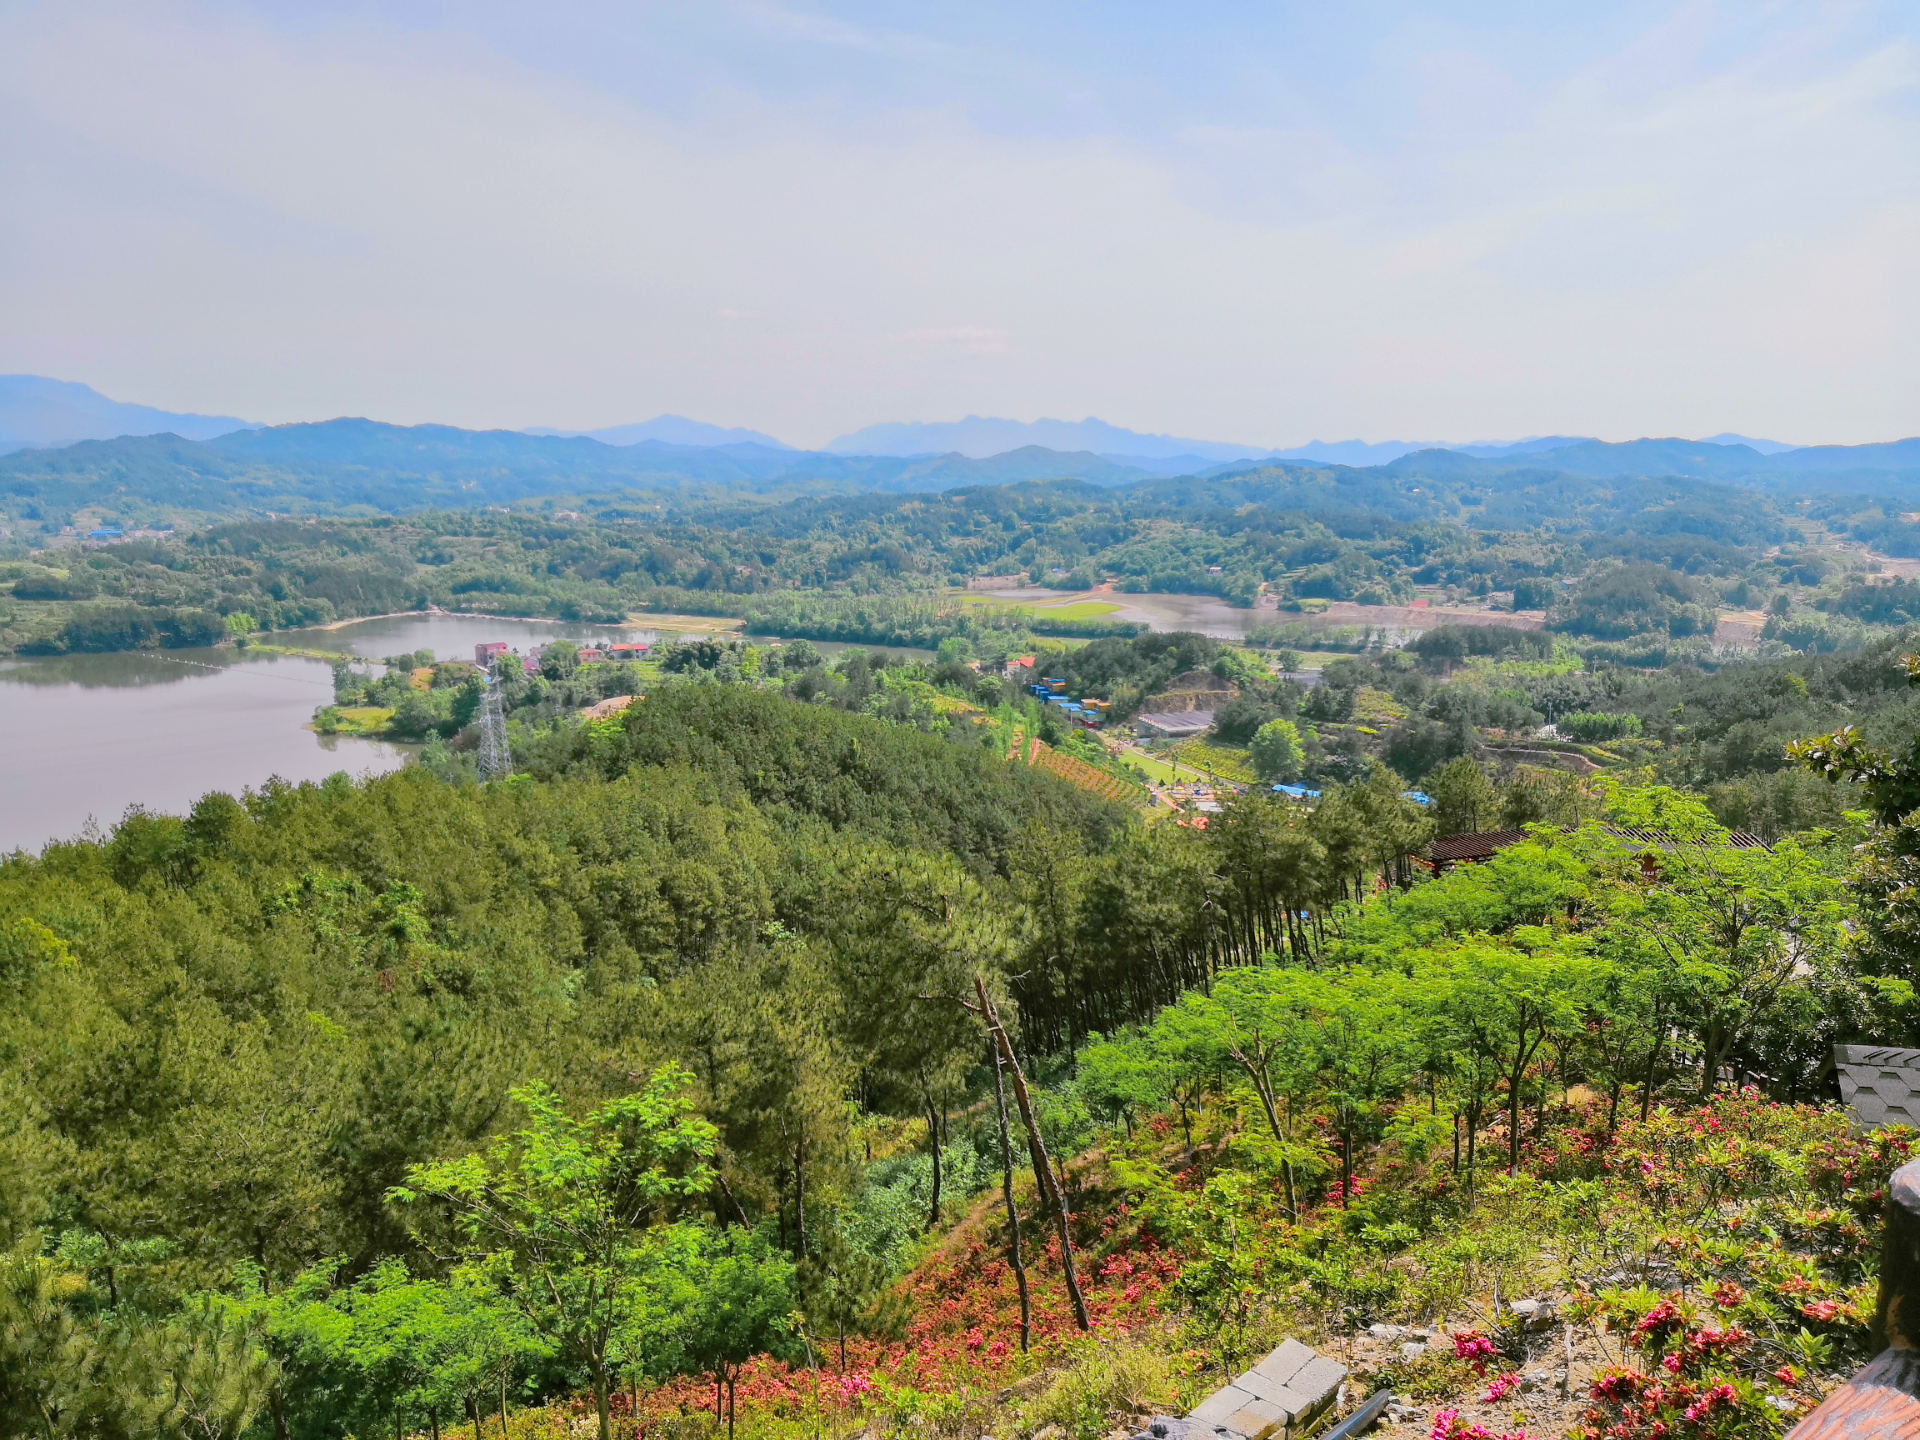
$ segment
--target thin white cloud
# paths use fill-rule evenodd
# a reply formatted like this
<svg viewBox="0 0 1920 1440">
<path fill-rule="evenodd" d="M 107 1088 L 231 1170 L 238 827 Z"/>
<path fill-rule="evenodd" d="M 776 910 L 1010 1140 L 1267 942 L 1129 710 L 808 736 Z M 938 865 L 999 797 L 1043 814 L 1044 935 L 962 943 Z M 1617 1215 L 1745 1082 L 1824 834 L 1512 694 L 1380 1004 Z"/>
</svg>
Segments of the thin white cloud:
<svg viewBox="0 0 1920 1440">
<path fill-rule="evenodd" d="M 1459 46 L 1419 56 L 1411 128 L 1391 136 L 1206 120 L 1158 134 L 993 131 L 944 102 L 870 109 L 862 123 L 805 95 L 747 94 L 718 121 L 661 112 L 441 32 L 340 24 L 296 34 L 220 11 L 78 8 L 17 12 L 0 23 L 0 179 L 11 196 L 0 247 L 0 369 L 62 373 L 144 402 L 281 419 L 340 412 L 474 424 L 579 424 L 666 412 L 762 428 L 808 444 L 876 421 L 999 412 L 1092 414 L 1144 430 L 1287 444 L 1321 436 L 1709 433 L 1725 429 L 1851 441 L 1920 432 L 1920 397 L 1900 381 L 1920 365 L 1920 60 L 1904 36 L 1830 49 L 1836 20 L 1822 12 L 1709 65 L 1716 14 L 1691 5 L 1628 45 L 1543 81 Z M 759 6 L 762 28 L 799 27 L 793 44 L 852 48 L 907 42 L 829 17 Z"/>
</svg>

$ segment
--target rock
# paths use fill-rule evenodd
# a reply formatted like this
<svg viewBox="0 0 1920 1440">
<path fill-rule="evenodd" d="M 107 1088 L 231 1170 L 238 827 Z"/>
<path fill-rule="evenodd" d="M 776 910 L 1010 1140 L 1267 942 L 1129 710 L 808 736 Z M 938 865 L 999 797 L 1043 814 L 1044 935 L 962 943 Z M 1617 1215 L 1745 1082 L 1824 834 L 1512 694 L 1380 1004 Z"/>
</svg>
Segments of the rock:
<svg viewBox="0 0 1920 1440">
<path fill-rule="evenodd" d="M 1368 1327 L 1367 1334 L 1378 1340 L 1399 1340 L 1409 1333 L 1407 1327 L 1396 1325 L 1377 1323 Z"/>
<path fill-rule="evenodd" d="M 1518 1300 L 1512 1303 L 1509 1308 L 1525 1329 L 1534 1330 L 1543 1329 L 1552 1325 L 1557 1319 L 1557 1304 L 1552 1300 L 1544 1297 Z"/>
<path fill-rule="evenodd" d="M 1400 1350 L 1402 1357 L 1408 1360 L 1418 1359 L 1426 1355 L 1431 1347 L 1424 1341 L 1410 1341 L 1401 1345 Z"/>
</svg>

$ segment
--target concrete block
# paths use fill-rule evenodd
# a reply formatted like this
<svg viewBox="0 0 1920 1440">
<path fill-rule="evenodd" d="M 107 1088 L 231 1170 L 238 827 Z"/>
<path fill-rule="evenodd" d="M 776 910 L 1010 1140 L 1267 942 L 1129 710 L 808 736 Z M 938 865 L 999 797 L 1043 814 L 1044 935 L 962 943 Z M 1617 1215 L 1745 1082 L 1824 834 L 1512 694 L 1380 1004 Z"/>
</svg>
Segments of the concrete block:
<svg viewBox="0 0 1920 1440">
<path fill-rule="evenodd" d="M 1253 1366 L 1253 1372 L 1279 1384 L 1287 1384 L 1298 1371 L 1315 1358 L 1317 1352 L 1297 1340 L 1289 1339 Z"/>
<path fill-rule="evenodd" d="M 1294 1440 L 1321 1411 L 1331 1404 L 1348 1372 L 1345 1367 L 1320 1355 L 1302 1343 L 1290 1339 L 1232 1382 L 1210 1396 L 1187 1417 L 1193 1426 L 1210 1428 L 1222 1436 L 1253 1440 Z"/>
<path fill-rule="evenodd" d="M 1223 1424 L 1233 1415 L 1258 1398 L 1229 1384 L 1215 1392 L 1192 1411 L 1190 1418 L 1206 1424 Z"/>
<path fill-rule="evenodd" d="M 1310 1403 L 1315 1404 L 1332 1398 L 1348 1374 L 1346 1367 L 1328 1358 L 1317 1355 L 1288 1382 L 1291 1389 L 1309 1398 Z"/>
<path fill-rule="evenodd" d="M 1284 1436 L 1291 1417 L 1288 1413 L 1265 1402 L 1255 1401 L 1225 1421 L 1226 1427 L 1252 1440 L 1266 1440 L 1277 1432 Z"/>
<path fill-rule="evenodd" d="M 1263 1401 L 1280 1406 L 1290 1415 L 1299 1412 L 1302 1399 L 1300 1393 L 1288 1385 L 1276 1382 L 1262 1375 L 1257 1370 L 1248 1372 L 1233 1381 L 1234 1388 L 1244 1391 Z"/>
</svg>

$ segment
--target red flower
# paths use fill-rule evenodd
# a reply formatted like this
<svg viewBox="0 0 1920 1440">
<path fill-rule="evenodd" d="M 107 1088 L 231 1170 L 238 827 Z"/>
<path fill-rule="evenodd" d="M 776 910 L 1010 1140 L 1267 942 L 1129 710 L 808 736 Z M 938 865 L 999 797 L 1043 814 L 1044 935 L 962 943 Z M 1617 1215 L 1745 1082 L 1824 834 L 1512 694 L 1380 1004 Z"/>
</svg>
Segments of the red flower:
<svg viewBox="0 0 1920 1440">
<path fill-rule="evenodd" d="M 1731 1384 L 1721 1384 L 1711 1389 L 1697 1402 L 1685 1411 L 1686 1420 L 1697 1424 L 1718 1408 L 1731 1408 L 1735 1403 L 1735 1392 Z"/>
<path fill-rule="evenodd" d="M 1520 1385 L 1520 1376 L 1514 1372 L 1506 1372 L 1493 1381 L 1487 1392 L 1482 1398 L 1481 1403 L 1488 1404 L 1497 1404 Z"/>
<path fill-rule="evenodd" d="M 1491 1341 L 1476 1331 L 1466 1330 L 1455 1334 L 1456 1357 L 1469 1362 L 1477 1375 L 1484 1375 L 1487 1362 L 1498 1354 Z"/>
</svg>

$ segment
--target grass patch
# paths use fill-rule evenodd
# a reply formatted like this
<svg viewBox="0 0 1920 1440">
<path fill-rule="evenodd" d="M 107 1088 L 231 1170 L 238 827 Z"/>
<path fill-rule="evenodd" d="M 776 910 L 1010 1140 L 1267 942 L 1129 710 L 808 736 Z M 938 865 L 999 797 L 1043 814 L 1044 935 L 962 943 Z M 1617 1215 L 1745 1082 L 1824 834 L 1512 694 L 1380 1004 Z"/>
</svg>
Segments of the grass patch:
<svg viewBox="0 0 1920 1440">
<path fill-rule="evenodd" d="M 1118 611 L 1122 607 L 1108 602 L 1084 600 L 1061 605 L 1033 606 L 1035 615 L 1050 618 L 1070 620 L 1096 619 Z"/>
<path fill-rule="evenodd" d="M 342 660 L 363 665 L 371 663 L 364 658 L 341 651 L 324 650 L 310 647 L 288 646 L 262 642 L 248 638 L 238 642 L 236 647 L 239 652 L 248 656 L 275 656 L 313 659 L 332 664 Z"/>
<path fill-rule="evenodd" d="M 1140 1414 L 1174 1405 L 1178 1397 L 1167 1357 L 1123 1337 L 1079 1341 L 1073 1346 L 1071 1363 L 1029 1405 L 1021 1417 L 1020 1429 L 1031 1435 L 1049 1426 L 1058 1426 L 1068 1440 L 1095 1440 L 1112 1428 L 1116 1416 Z"/>
<path fill-rule="evenodd" d="M 1171 765 L 1142 751 L 1132 750 L 1125 753 L 1125 763 L 1136 766 L 1149 777 L 1158 783 L 1165 784 L 1177 783 L 1182 776 Z"/>
<path fill-rule="evenodd" d="M 326 707 L 311 727 L 323 734 L 338 734 L 356 736 L 385 735 L 394 713 L 391 707 Z"/>
<path fill-rule="evenodd" d="M 1250 751 L 1244 749 L 1220 745 L 1196 739 L 1180 742 L 1171 751 L 1183 767 L 1239 784 L 1257 784 L 1258 780 L 1251 763 Z"/>
</svg>

